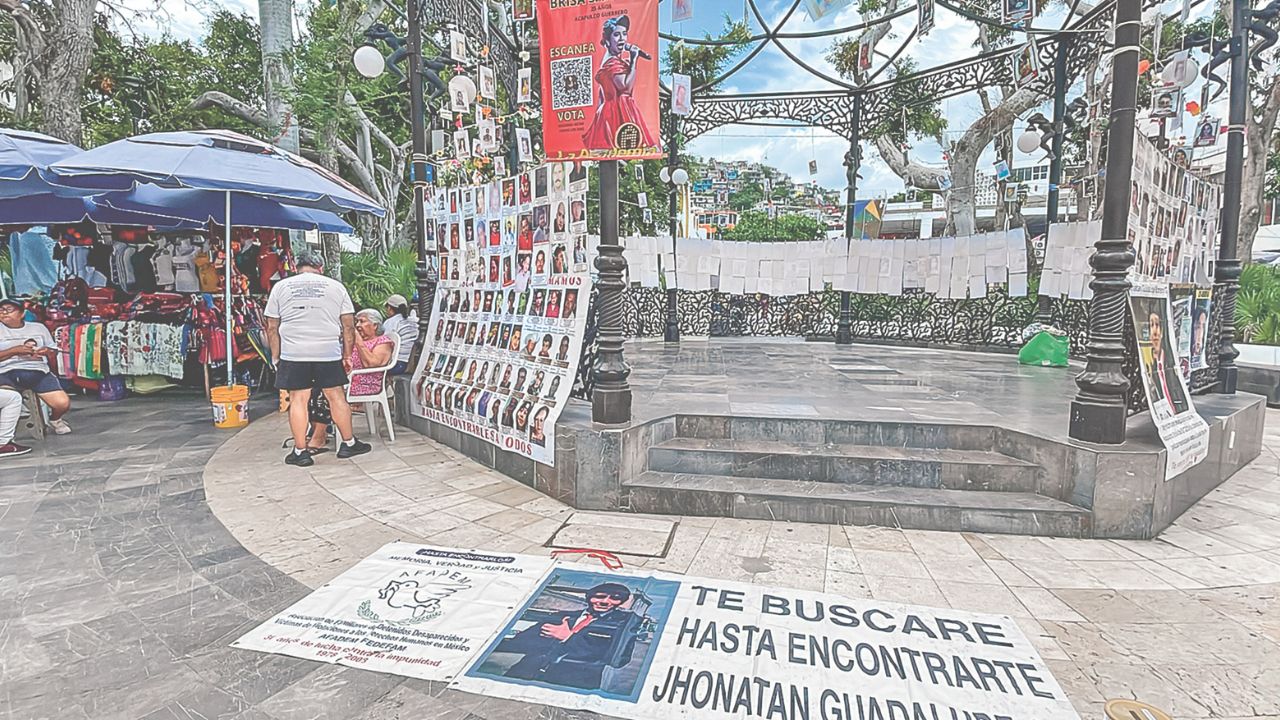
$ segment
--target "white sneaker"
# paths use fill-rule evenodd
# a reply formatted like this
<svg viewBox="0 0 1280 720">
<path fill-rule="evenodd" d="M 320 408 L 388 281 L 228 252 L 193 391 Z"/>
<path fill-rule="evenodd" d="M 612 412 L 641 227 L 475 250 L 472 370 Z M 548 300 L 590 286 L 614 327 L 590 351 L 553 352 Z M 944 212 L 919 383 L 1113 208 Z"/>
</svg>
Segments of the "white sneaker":
<svg viewBox="0 0 1280 720">
<path fill-rule="evenodd" d="M 66 421 L 62 419 L 50 421 L 49 425 L 57 435 L 66 435 L 71 433 L 72 429 Z"/>
</svg>

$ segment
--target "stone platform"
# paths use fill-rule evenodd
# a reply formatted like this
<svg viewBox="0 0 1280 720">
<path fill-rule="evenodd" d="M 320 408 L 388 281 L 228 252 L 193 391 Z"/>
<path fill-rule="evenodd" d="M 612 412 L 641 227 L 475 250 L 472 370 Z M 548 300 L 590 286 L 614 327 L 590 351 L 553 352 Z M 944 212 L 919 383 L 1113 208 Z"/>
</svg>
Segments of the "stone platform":
<svg viewBox="0 0 1280 720">
<path fill-rule="evenodd" d="M 1191 470 L 1165 482 L 1165 452 L 1146 414 L 1130 419 L 1129 441 L 1119 447 L 1077 443 L 1067 436 L 1068 410 L 1079 368 L 1021 367 L 1011 355 L 865 345 L 846 347 L 795 340 L 720 339 L 682 341 L 678 347 L 655 341 L 632 341 L 626 348 L 634 394 L 634 421 L 626 427 L 593 426 L 588 403 L 574 401 L 558 421 L 556 467 L 542 466 L 420 418 L 401 418 L 417 429 L 522 482 L 578 508 L 978 532 L 1000 532 L 1071 537 L 1150 538 L 1260 453 L 1265 407 L 1262 397 L 1247 394 L 1197 396 L 1197 408 L 1211 425 L 1210 457 Z"/>
</svg>

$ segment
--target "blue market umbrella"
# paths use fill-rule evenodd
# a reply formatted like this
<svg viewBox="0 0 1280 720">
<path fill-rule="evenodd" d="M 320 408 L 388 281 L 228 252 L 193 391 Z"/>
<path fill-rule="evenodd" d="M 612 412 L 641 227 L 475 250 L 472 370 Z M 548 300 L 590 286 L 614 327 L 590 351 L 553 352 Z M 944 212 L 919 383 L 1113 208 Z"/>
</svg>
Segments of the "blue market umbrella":
<svg viewBox="0 0 1280 720">
<path fill-rule="evenodd" d="M 100 224 L 146 226 L 164 230 L 194 230 L 203 228 L 202 224 L 175 217 L 133 212 L 97 205 L 89 197 L 63 197 L 49 193 L 13 198 L 0 198 L 0 225 L 28 225 L 73 224 L 86 219 Z"/>
<path fill-rule="evenodd" d="M 69 195 L 84 195 L 74 190 L 51 186 L 42 175 L 50 164 L 82 152 L 77 146 L 49 136 L 36 133 L 0 127 L 0 199 L 20 197 L 58 192 Z"/>
<path fill-rule="evenodd" d="M 285 204 L 335 212 L 356 211 L 384 215 L 384 208 L 342 178 L 303 158 L 253 138 L 226 130 L 202 130 L 147 134 L 110 143 L 54 163 L 50 169 L 59 184 L 97 191 L 127 191 L 142 183 L 169 188 L 217 191 L 224 194 L 225 251 L 230 257 L 233 197 L 260 196 Z M 224 295 L 227 320 L 228 385 L 233 384 L 233 362 L 231 296 L 231 273 L 227 273 Z"/>
<path fill-rule="evenodd" d="M 107 193 L 94 198 L 95 204 L 121 211 L 179 218 L 203 225 L 225 222 L 225 193 L 205 190 L 172 190 L 150 185 L 140 185 L 130 191 Z M 352 233 L 353 228 L 338 216 L 326 211 L 286 205 L 258 196 L 243 195 L 236 197 L 232 205 L 231 224 L 238 227 L 257 227 L 296 230 L 318 230 L 323 232 Z"/>
<path fill-rule="evenodd" d="M 131 190 L 135 184 L 147 183 L 170 188 L 185 188 L 260 195 L 285 204 L 302 206 L 335 212 L 360 211 L 382 216 L 385 211 L 380 205 L 339 176 L 303 158 L 258 140 L 228 130 L 200 130 L 149 134 L 116 141 L 53 163 L 50 168 L 59 184 L 97 191 Z"/>
</svg>

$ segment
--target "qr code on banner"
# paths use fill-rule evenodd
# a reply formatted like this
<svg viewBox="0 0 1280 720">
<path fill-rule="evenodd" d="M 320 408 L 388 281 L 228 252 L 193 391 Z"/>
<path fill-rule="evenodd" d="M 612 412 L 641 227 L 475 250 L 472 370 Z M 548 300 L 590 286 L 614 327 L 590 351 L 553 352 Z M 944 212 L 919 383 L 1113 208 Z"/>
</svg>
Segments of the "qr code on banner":
<svg viewBox="0 0 1280 720">
<path fill-rule="evenodd" d="M 550 64 L 551 72 L 552 106 L 556 110 L 590 105 L 592 101 L 592 56 L 582 56 L 580 57 L 552 60 Z"/>
</svg>

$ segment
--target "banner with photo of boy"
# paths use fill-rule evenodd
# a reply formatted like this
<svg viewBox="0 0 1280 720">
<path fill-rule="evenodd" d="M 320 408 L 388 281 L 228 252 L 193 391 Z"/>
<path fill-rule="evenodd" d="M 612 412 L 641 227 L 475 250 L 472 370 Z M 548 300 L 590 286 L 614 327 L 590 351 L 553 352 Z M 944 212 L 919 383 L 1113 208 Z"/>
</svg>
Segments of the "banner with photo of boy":
<svg viewBox="0 0 1280 720">
<path fill-rule="evenodd" d="M 1208 455 L 1209 435 L 1208 425 L 1196 410 L 1182 372 L 1174 345 L 1176 335 L 1171 321 L 1173 317 L 1168 286 L 1160 283 L 1135 283 L 1130 294 L 1130 304 L 1139 352 L 1140 372 L 1152 419 L 1166 449 L 1166 480 L 1173 478 L 1205 459 Z"/>
<path fill-rule="evenodd" d="M 438 191 L 432 214 L 440 257 L 440 277 L 424 351 L 412 378 L 410 410 L 413 414 L 484 439 L 501 448 L 554 466 L 554 427 L 574 384 L 586 323 L 586 307 L 591 288 L 586 249 L 586 170 L 567 163 L 548 163 L 518 175 L 485 184 Z"/>
</svg>

